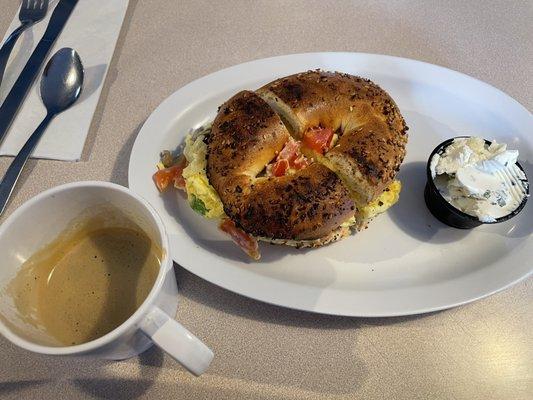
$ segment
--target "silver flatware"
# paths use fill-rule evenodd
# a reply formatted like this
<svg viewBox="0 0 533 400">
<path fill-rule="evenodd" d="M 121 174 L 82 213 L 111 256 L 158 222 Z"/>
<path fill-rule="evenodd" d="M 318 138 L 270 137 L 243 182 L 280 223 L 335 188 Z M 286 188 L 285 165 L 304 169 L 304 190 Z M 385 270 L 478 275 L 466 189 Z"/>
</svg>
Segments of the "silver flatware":
<svg viewBox="0 0 533 400">
<path fill-rule="evenodd" d="M 69 18 L 78 1 L 79 0 L 59 0 L 53 11 L 44 34 L 35 48 L 32 54 L 0 107 L 0 143 L 2 142 L 26 97 L 27 94 L 39 74 L 42 65 Z"/>
<path fill-rule="evenodd" d="M 55 116 L 64 111 L 74 104 L 79 97 L 82 91 L 84 76 L 84 70 L 78 53 L 74 50 L 70 48 L 63 48 L 56 52 L 49 61 L 45 67 L 41 81 L 40 89 L 42 100 L 47 110 L 47 114 L 43 120 L 18 153 L 7 170 L 0 184 L 0 215 L 2 214 L 20 175 L 28 159 L 41 138 L 50 122 Z"/>
<path fill-rule="evenodd" d="M 1 84 L 7 63 L 12 50 L 17 40 L 23 31 L 27 29 L 44 18 L 48 9 L 48 0 L 23 0 L 21 6 L 19 14 L 19 19 L 22 24 L 10 34 L 0 49 L 0 84 Z"/>
</svg>

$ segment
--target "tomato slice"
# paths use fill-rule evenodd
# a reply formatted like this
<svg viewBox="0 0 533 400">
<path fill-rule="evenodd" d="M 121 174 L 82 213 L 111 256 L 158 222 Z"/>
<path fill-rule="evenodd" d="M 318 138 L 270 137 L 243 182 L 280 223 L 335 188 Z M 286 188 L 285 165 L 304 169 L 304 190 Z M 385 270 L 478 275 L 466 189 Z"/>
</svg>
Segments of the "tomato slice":
<svg viewBox="0 0 533 400">
<path fill-rule="evenodd" d="M 290 169 L 298 170 L 307 167 L 309 163 L 306 157 L 300 153 L 301 142 L 290 139 L 285 145 L 276 158 L 275 162 L 268 167 L 271 175 L 278 177 L 286 175 L 287 171 Z"/>
<path fill-rule="evenodd" d="M 279 177 L 284 176 L 289 168 L 289 161 L 288 161 L 284 159 L 279 159 L 281 160 L 276 161 L 272 166 L 271 172 L 273 176 Z"/>
<path fill-rule="evenodd" d="M 303 139 L 303 145 L 319 153 L 324 154 L 327 149 L 331 143 L 333 137 L 333 133 L 332 129 L 328 128 L 313 128 L 305 132 Z"/>
<path fill-rule="evenodd" d="M 178 161 L 176 165 L 178 168 L 178 172 L 174 177 L 173 181 L 174 185 L 175 188 L 185 190 L 185 180 L 182 174 L 183 173 L 183 169 L 187 167 L 188 163 L 186 158 L 182 155 Z"/>
<path fill-rule="evenodd" d="M 300 150 L 300 143 L 292 139 L 290 139 L 285 145 L 279 154 L 277 158 L 277 160 L 286 160 L 291 164 L 298 157 Z"/>
<path fill-rule="evenodd" d="M 169 185 L 171 181 L 173 181 L 178 172 L 178 166 L 173 166 L 159 170 L 153 175 L 153 179 L 157 187 L 160 192 L 164 192 Z"/>
<path fill-rule="evenodd" d="M 258 247 L 258 243 L 256 239 L 236 226 L 232 220 L 228 218 L 224 218 L 221 223 L 219 227 L 223 232 L 227 233 L 236 244 L 247 254 L 252 258 L 256 260 L 260 259 L 260 255 Z"/>
<path fill-rule="evenodd" d="M 182 157 L 177 164 L 170 167 L 159 170 L 153 175 L 153 179 L 157 187 L 160 192 L 164 192 L 172 181 L 174 187 L 181 189 L 185 189 L 185 181 L 182 175 L 183 170 L 187 164 L 185 157 Z"/>
</svg>

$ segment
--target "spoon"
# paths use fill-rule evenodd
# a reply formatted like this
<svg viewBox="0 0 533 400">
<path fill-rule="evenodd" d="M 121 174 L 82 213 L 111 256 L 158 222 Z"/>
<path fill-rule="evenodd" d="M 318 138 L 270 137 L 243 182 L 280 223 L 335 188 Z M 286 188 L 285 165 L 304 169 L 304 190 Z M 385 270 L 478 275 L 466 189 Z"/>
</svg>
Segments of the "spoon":
<svg viewBox="0 0 533 400">
<path fill-rule="evenodd" d="M 21 149 L 10 165 L 0 183 L 0 215 L 2 214 L 10 197 L 18 179 L 27 161 L 53 118 L 70 107 L 79 97 L 82 90 L 84 74 L 83 66 L 77 52 L 70 48 L 62 48 L 53 55 L 45 67 L 41 81 L 40 90 L 42 100 L 47 110 L 46 116 Z"/>
</svg>

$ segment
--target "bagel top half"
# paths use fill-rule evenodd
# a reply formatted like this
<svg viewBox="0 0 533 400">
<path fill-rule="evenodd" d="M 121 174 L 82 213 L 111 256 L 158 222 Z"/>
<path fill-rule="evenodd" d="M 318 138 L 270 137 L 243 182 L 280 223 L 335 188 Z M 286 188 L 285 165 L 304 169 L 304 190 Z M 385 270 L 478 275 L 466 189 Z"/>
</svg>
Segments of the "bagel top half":
<svg viewBox="0 0 533 400">
<path fill-rule="evenodd" d="M 318 126 L 330 128 L 339 135 L 338 142 L 325 156 L 322 162 L 338 174 L 353 194 L 359 205 L 367 204 L 377 197 L 394 179 L 404 158 L 407 139 L 407 127 L 395 102 L 384 90 L 369 80 L 343 73 L 316 71 L 309 71 L 276 80 L 260 88 L 258 92 L 268 103 L 288 124 L 293 134 L 301 138 L 307 129 Z"/>
<path fill-rule="evenodd" d="M 361 207 L 377 198 L 393 180 L 404 157 L 407 138 L 407 128 L 397 106 L 387 93 L 370 81 L 346 74 L 310 71 L 279 79 L 260 88 L 257 92 L 245 91 L 238 93 L 221 106 L 212 126 L 211 134 L 207 136 L 207 160 L 206 171 L 210 182 L 221 198 L 225 213 L 247 232 L 255 236 L 277 239 L 312 240 L 327 236 L 340 227 L 343 222 L 354 216 L 356 206 Z M 301 140 L 307 130 L 316 127 L 331 128 L 339 138 L 325 155 L 306 153 L 313 162 L 306 168 L 282 177 L 264 177 L 260 175 L 267 164 L 274 160 L 291 136 Z"/>
</svg>

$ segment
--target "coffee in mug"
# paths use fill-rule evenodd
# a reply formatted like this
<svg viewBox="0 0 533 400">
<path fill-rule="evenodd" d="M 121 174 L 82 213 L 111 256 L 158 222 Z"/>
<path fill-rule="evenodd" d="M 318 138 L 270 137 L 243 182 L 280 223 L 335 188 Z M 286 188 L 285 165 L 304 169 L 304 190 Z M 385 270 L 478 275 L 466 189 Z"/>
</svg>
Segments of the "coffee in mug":
<svg viewBox="0 0 533 400">
<path fill-rule="evenodd" d="M 40 326 L 62 345 L 76 345 L 96 339 L 118 327 L 142 304 L 153 286 L 159 272 L 161 260 L 161 250 L 145 232 L 133 223 L 108 210 L 78 222 L 25 261 L 15 278 L 8 285 L 7 289 L 15 300 L 15 305 L 20 315 L 36 327 Z"/>
</svg>

